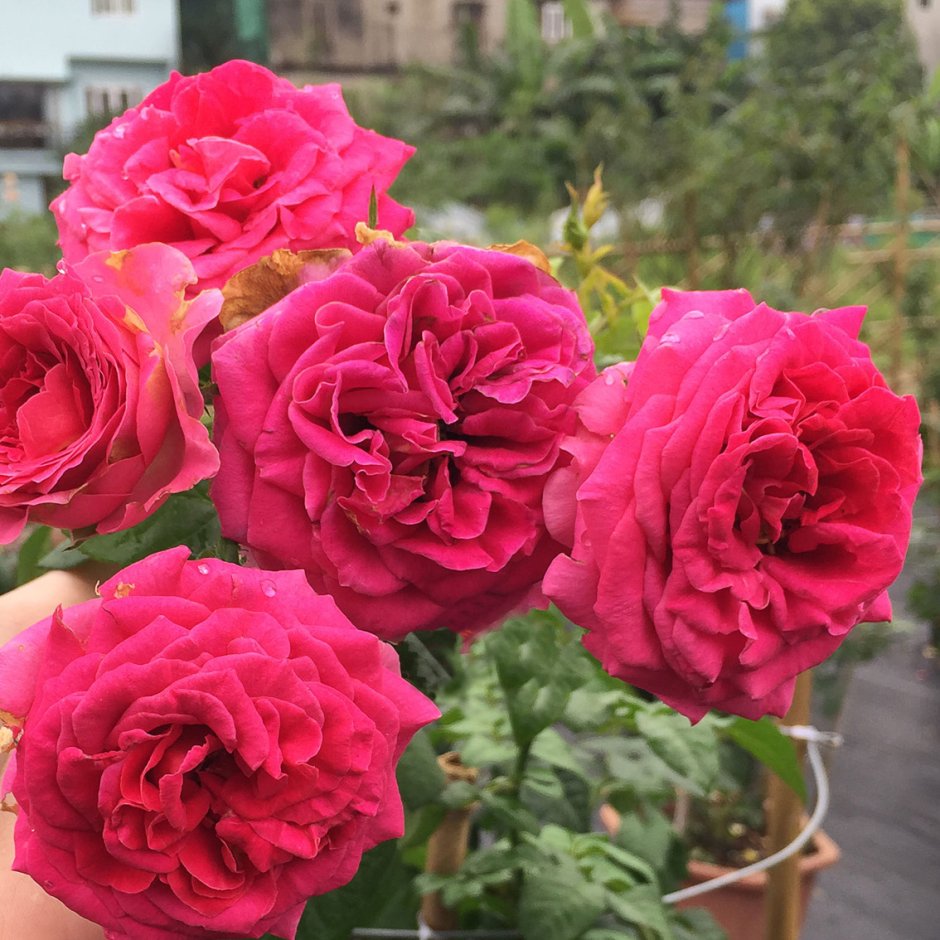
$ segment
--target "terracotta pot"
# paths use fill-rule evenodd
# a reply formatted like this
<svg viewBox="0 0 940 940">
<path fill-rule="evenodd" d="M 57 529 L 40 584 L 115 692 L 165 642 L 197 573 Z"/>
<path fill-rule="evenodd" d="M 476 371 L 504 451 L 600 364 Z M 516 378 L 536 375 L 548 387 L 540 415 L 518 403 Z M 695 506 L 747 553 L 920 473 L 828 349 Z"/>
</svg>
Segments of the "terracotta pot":
<svg viewBox="0 0 940 940">
<path fill-rule="evenodd" d="M 678 904 L 680 908 L 702 907 L 708 910 L 727 933 L 729 940 L 762 940 L 765 920 L 765 900 L 768 878 L 766 871 L 747 876 L 740 881 Z M 815 852 L 801 856 L 799 864 L 801 887 L 800 922 L 802 926 L 816 877 L 819 872 L 835 864 L 841 856 L 840 848 L 822 831 L 815 833 L 812 842 Z M 687 885 L 699 884 L 733 870 L 723 866 L 692 860 L 689 863 L 689 879 Z"/>
</svg>

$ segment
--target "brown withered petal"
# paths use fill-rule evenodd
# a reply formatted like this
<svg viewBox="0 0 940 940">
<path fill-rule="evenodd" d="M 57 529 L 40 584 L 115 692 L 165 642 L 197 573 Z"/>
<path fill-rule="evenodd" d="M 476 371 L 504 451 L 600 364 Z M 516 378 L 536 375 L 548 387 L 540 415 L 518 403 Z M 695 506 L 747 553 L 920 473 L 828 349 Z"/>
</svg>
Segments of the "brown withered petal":
<svg viewBox="0 0 940 940">
<path fill-rule="evenodd" d="M 322 249 L 293 252 L 287 249 L 278 249 L 228 280 L 222 289 L 224 301 L 219 317 L 224 331 L 229 331 L 256 316 L 277 302 L 304 282 L 325 277 L 353 255 L 346 249 Z"/>
<path fill-rule="evenodd" d="M 554 276 L 550 263 L 546 255 L 536 246 L 524 240 L 519 240 L 512 244 L 492 244 L 489 249 L 507 253 L 527 259 L 534 265 L 545 273 Z"/>
</svg>

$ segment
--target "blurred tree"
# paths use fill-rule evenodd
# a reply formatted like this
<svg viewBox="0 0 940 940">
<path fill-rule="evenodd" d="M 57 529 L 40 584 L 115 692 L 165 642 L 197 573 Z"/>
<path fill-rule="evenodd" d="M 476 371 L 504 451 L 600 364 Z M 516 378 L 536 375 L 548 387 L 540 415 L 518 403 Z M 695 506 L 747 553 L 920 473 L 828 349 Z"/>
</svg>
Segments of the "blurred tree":
<svg viewBox="0 0 940 940">
<path fill-rule="evenodd" d="M 920 93 L 924 79 L 900 0 L 791 0 L 783 17 L 766 33 L 756 89 L 752 128 L 773 146 L 779 178 L 776 195 L 768 207 L 782 229 L 793 239 L 812 221 L 822 224 L 844 221 L 850 214 L 884 211 L 894 173 L 896 107 Z"/>
<path fill-rule="evenodd" d="M 268 55 L 267 40 L 267 14 L 265 0 L 180 0 L 180 15 L 182 70 L 187 74 L 209 69 L 235 57 L 266 64 Z"/>
</svg>

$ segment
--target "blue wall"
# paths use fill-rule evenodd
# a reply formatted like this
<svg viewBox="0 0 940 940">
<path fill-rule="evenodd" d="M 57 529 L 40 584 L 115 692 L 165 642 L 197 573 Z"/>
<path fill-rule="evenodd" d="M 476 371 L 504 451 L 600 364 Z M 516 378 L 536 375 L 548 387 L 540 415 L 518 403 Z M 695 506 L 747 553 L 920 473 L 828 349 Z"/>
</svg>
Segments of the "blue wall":
<svg viewBox="0 0 940 940">
<path fill-rule="evenodd" d="M 729 59 L 743 59 L 747 54 L 748 12 L 748 0 L 726 0 L 724 5 L 726 17 L 734 29 L 737 38 L 733 41 L 729 49 Z"/>
</svg>

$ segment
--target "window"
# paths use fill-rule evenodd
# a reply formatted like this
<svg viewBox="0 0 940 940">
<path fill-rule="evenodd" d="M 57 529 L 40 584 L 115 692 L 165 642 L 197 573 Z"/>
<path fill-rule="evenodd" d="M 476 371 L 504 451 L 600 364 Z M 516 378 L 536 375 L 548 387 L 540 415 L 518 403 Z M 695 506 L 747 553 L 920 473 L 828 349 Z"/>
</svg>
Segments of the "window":
<svg viewBox="0 0 940 940">
<path fill-rule="evenodd" d="M 23 148 L 43 147 L 47 145 L 48 126 L 44 123 L 44 87 L 39 83 L 0 82 L 0 147 Z"/>
<path fill-rule="evenodd" d="M 563 3 L 558 0 L 552 0 L 541 5 L 541 36 L 548 44 L 557 42 L 572 35 L 572 25 L 565 15 Z"/>
<path fill-rule="evenodd" d="M 85 87 L 85 96 L 86 114 L 90 116 L 104 116 L 121 114 L 129 108 L 139 103 L 143 97 L 142 89 L 135 86 L 126 86 L 108 85 L 94 86 L 90 85 Z"/>
<path fill-rule="evenodd" d="M 346 0 L 346 2 L 340 2 L 337 7 L 337 16 L 339 28 L 344 32 L 355 37 L 363 37 L 363 20 L 361 0 Z"/>
<path fill-rule="evenodd" d="M 93 15 L 130 15 L 135 13 L 136 4 L 136 0 L 91 0 L 91 11 Z"/>
</svg>

